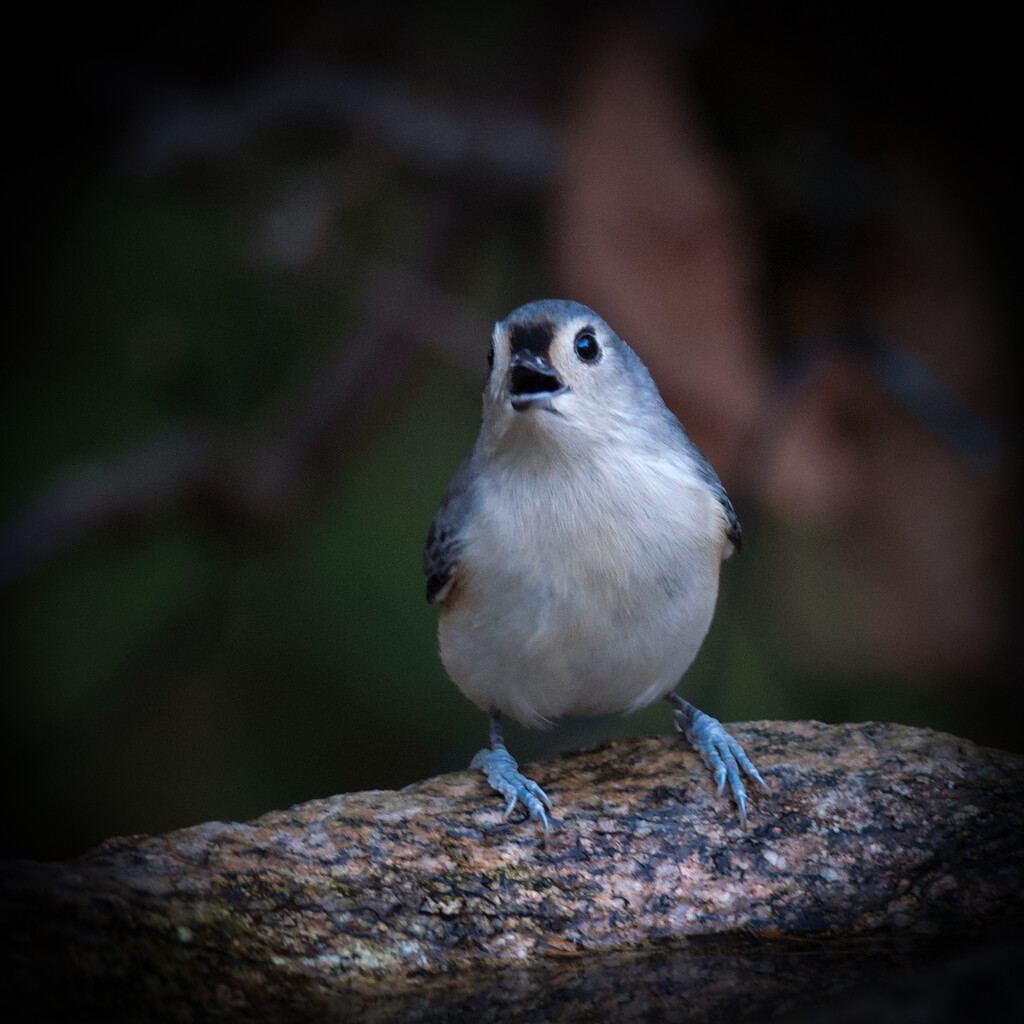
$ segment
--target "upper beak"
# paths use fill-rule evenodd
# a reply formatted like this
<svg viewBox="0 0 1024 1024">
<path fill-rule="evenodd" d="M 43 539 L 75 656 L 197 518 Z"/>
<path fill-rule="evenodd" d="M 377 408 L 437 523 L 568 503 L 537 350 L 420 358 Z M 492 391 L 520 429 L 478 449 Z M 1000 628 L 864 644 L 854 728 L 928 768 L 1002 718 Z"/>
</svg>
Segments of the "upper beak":
<svg viewBox="0 0 1024 1024">
<path fill-rule="evenodd" d="M 552 398 L 566 389 L 565 385 L 546 355 L 523 349 L 514 353 L 509 363 L 508 389 L 514 410 L 521 411 L 536 405 L 550 407 Z"/>
</svg>

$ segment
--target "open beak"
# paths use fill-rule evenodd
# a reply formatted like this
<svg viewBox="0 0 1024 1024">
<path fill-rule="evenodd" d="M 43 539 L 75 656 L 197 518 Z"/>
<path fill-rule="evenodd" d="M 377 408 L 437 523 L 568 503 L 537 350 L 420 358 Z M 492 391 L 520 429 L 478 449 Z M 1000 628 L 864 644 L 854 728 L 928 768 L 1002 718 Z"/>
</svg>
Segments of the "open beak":
<svg viewBox="0 0 1024 1024">
<path fill-rule="evenodd" d="M 524 349 L 514 353 L 510 361 L 508 379 L 508 390 L 513 408 L 518 412 L 535 407 L 550 409 L 555 396 L 567 390 L 566 386 L 551 364 L 547 356 Z"/>
</svg>

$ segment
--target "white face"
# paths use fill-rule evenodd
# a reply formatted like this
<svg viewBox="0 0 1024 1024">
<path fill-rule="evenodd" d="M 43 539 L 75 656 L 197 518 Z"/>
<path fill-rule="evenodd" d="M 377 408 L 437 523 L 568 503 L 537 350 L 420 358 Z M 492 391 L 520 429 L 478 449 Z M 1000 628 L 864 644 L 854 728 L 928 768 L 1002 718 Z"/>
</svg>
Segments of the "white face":
<svg viewBox="0 0 1024 1024">
<path fill-rule="evenodd" d="M 620 355 L 615 346 L 615 337 L 605 323 L 595 316 L 582 315 L 559 321 L 541 319 L 498 324 L 492 337 L 491 370 L 485 392 L 486 414 L 510 424 L 520 417 L 555 416 L 572 420 L 585 419 L 596 414 L 620 396 L 623 375 Z"/>
</svg>

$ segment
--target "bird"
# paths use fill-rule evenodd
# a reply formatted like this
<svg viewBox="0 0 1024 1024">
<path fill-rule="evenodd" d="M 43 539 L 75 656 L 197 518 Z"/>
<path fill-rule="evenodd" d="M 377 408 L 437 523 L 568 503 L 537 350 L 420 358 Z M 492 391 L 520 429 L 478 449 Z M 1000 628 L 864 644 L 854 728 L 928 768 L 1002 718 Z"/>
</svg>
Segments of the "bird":
<svg viewBox="0 0 1024 1024">
<path fill-rule="evenodd" d="M 663 400 L 643 361 L 592 308 L 570 300 L 542 299 L 521 306 L 493 326 L 479 435 L 454 475 L 428 533 L 423 559 L 428 601 L 439 603 L 438 646 L 444 669 L 460 691 L 489 717 L 489 743 L 470 763 L 506 801 L 506 821 L 521 801 L 529 820 L 540 822 L 543 844 L 550 838 L 552 802 L 537 782 L 524 776 L 502 740 L 503 715 L 530 727 L 547 727 L 566 715 L 628 714 L 663 698 L 674 707 L 675 724 L 713 772 L 719 797 L 727 783 L 742 826 L 747 822 L 745 775 L 767 790 L 765 782 L 736 739 L 720 723 L 679 696 L 674 690 L 698 653 L 713 619 L 722 561 L 741 548 L 742 534 L 737 514 L 717 474 Z"/>
</svg>

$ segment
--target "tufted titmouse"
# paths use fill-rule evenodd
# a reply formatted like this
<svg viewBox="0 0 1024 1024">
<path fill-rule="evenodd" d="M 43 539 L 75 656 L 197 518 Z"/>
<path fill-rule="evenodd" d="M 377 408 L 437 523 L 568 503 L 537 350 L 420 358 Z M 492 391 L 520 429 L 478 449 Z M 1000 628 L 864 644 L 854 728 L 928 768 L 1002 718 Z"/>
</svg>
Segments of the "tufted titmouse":
<svg viewBox="0 0 1024 1024">
<path fill-rule="evenodd" d="M 429 532 L 424 557 L 428 600 L 441 602 L 439 641 L 443 665 L 460 690 L 490 716 L 490 748 L 479 751 L 471 762 L 507 800 L 506 818 L 520 799 L 548 836 L 550 800 L 537 784 L 523 775 L 502 742 L 501 714 L 536 727 L 568 714 L 629 713 L 662 697 L 675 706 L 676 724 L 715 774 L 719 794 L 727 782 L 745 823 L 746 795 L 740 772 L 766 785 L 735 739 L 716 721 L 671 692 L 698 652 L 714 614 L 721 561 L 740 547 L 741 532 L 735 511 L 717 475 L 665 405 L 643 362 L 591 309 L 572 301 L 544 300 L 522 306 L 493 328 L 480 436 L 454 476 Z"/>
</svg>

